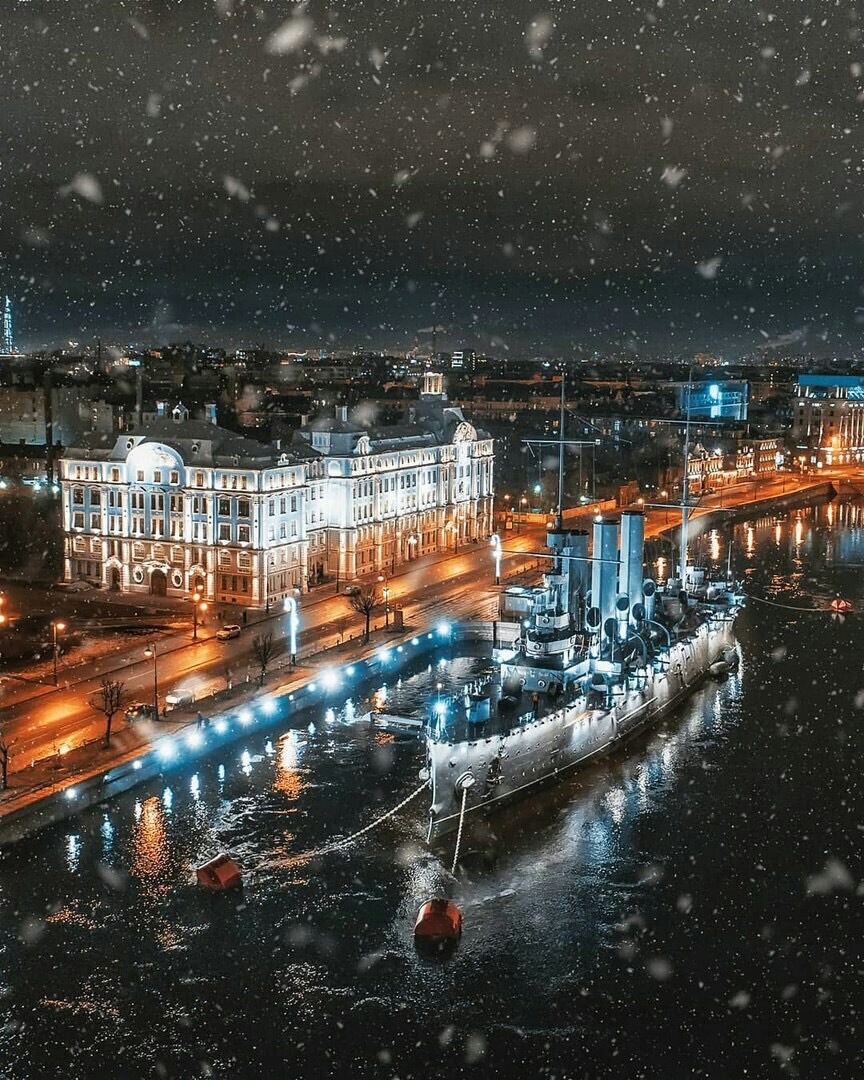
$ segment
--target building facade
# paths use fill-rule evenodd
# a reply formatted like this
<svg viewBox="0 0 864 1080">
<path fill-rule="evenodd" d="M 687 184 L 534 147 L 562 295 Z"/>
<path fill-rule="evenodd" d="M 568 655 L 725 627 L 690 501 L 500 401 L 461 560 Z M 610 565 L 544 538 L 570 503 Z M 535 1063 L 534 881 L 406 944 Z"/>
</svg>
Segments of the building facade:
<svg viewBox="0 0 864 1080">
<path fill-rule="evenodd" d="M 425 375 L 419 402 L 409 412 L 409 423 L 378 428 L 350 421 L 344 407 L 334 419 L 318 420 L 296 432 L 294 444 L 311 448 L 320 455 L 319 477 L 310 484 L 306 526 L 309 540 L 308 559 L 312 580 L 346 580 L 395 571 L 396 566 L 433 552 L 458 551 L 460 546 L 489 536 L 493 527 L 494 441 L 465 420 L 461 409 L 448 405 L 439 373 Z"/>
<path fill-rule="evenodd" d="M 65 539 L 65 581 L 84 580 L 115 591 L 184 597 L 199 588 L 210 602 L 262 607 L 328 580 L 346 581 L 395 571 L 398 564 L 487 537 L 492 530 L 493 442 L 446 402 L 438 376 L 430 376 L 409 424 L 379 429 L 350 422 L 345 414 L 300 428 L 286 449 L 256 442 L 202 421 L 190 421 L 184 408 L 153 421 L 146 430 L 109 438 L 93 433 L 64 453 L 60 471 Z"/>
<path fill-rule="evenodd" d="M 844 464 L 864 461 L 864 376 L 850 375 L 803 375 L 799 376 L 793 415 L 792 435 L 797 463 L 802 467 Z"/>
</svg>

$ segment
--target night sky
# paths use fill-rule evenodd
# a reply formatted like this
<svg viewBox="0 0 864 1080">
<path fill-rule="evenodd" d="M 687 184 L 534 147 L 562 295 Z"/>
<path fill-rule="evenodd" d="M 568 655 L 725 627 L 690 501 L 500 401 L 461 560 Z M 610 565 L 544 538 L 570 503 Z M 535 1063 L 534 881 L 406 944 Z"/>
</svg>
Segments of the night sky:
<svg viewBox="0 0 864 1080">
<path fill-rule="evenodd" d="M 410 346 L 436 321 L 446 327 L 438 342 L 515 355 L 629 348 L 678 353 L 707 348 L 731 357 L 780 339 L 827 353 L 859 349 L 863 311 L 864 5 L 736 0 L 583 0 L 554 3 L 367 0 L 303 6 L 234 0 L 3 0 L 0 30 L 0 289 L 14 296 L 20 347 L 104 338 L 144 342 L 197 339 L 226 344 Z"/>
</svg>

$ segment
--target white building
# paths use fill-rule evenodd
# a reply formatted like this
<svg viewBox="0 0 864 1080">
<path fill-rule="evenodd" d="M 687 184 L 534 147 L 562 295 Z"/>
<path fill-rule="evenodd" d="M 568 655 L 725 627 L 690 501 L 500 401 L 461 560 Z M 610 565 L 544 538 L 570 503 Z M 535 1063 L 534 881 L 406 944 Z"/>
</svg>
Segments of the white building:
<svg viewBox="0 0 864 1080">
<path fill-rule="evenodd" d="M 209 601 L 261 607 L 327 579 L 341 581 L 395 570 L 397 564 L 489 536 L 492 526 L 493 440 L 465 421 L 460 410 L 447 405 L 439 375 L 428 375 L 422 397 L 407 425 L 377 429 L 350 422 L 346 415 L 315 422 L 297 432 L 287 451 L 255 442 L 205 422 L 189 421 L 185 408 L 150 424 L 146 431 L 110 437 L 93 433 L 65 452 L 61 465 L 65 543 L 65 580 L 85 579 L 113 590 L 183 597 L 200 585 Z"/>
<path fill-rule="evenodd" d="M 350 421 L 344 407 L 336 418 L 318 419 L 296 433 L 294 444 L 309 446 L 322 456 L 321 476 L 311 484 L 307 507 L 308 561 L 312 578 L 351 579 L 395 570 L 396 566 L 432 552 L 457 551 L 460 545 L 488 537 L 492 530 L 494 440 L 465 421 L 462 410 L 448 405 L 440 374 L 426 374 L 421 398 L 406 424 L 378 428 Z"/>
<path fill-rule="evenodd" d="M 209 600 L 261 607 L 305 582 L 304 502 L 309 454 L 299 449 L 281 452 L 204 422 L 186 420 L 185 410 L 175 410 L 174 418 L 156 421 L 145 433 L 121 434 L 106 443 L 105 436 L 89 435 L 80 447 L 67 449 L 60 466 L 65 538 L 65 580 L 85 579 L 117 591 L 186 597 L 199 585 Z"/>
</svg>

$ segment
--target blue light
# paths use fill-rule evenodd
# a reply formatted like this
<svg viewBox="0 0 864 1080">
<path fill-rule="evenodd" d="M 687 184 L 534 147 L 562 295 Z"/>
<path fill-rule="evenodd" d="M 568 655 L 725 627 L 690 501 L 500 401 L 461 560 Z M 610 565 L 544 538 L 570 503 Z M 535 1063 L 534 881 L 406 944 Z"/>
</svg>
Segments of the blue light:
<svg viewBox="0 0 864 1080">
<path fill-rule="evenodd" d="M 346 668 L 345 674 L 350 677 L 354 676 L 356 672 L 356 668 L 352 665 Z"/>
<path fill-rule="evenodd" d="M 264 713 L 267 715 L 274 715 L 277 710 L 276 702 L 272 699 L 267 699 L 263 704 L 262 708 Z"/>
<path fill-rule="evenodd" d="M 418 638 L 417 637 L 413 637 L 410 643 L 414 646 L 418 646 L 420 642 Z"/>
<path fill-rule="evenodd" d="M 219 734 L 223 734 L 227 731 L 228 727 L 227 722 L 223 719 L 219 719 L 215 721 L 214 726 L 215 731 Z"/>
<path fill-rule="evenodd" d="M 174 742 L 170 740 L 166 740 L 159 743 L 156 748 L 158 755 L 162 758 L 166 760 L 174 756 L 176 749 Z"/>
<path fill-rule="evenodd" d="M 77 794 L 77 790 L 75 787 L 71 787 L 66 790 L 64 794 L 66 799 L 71 800 L 75 798 Z"/>
<path fill-rule="evenodd" d="M 390 650 L 385 648 L 381 648 L 378 653 L 378 658 L 383 662 L 387 662 L 390 658 Z"/>
<path fill-rule="evenodd" d="M 708 389 L 708 392 L 711 399 L 715 400 L 719 399 L 720 395 L 720 388 L 718 384 L 711 384 Z"/>
<path fill-rule="evenodd" d="M 338 674 L 334 671 L 329 669 L 324 671 L 320 674 L 320 678 L 323 685 L 326 690 L 335 690 L 339 685 L 339 679 Z"/>
<path fill-rule="evenodd" d="M 142 767 L 142 763 L 139 759 L 135 759 L 132 764 L 134 770 L 140 770 Z"/>
<path fill-rule="evenodd" d="M 438 625 L 437 629 L 437 633 L 441 636 L 447 636 L 451 633 L 451 628 L 450 624 L 446 622 L 443 622 Z"/>
<path fill-rule="evenodd" d="M 311 692 L 315 692 L 318 688 L 316 682 L 312 682 L 308 684 L 308 690 Z"/>
<path fill-rule="evenodd" d="M 200 747 L 203 743 L 203 738 L 200 732 L 196 731 L 186 734 L 186 742 L 189 747 L 194 749 Z"/>
<path fill-rule="evenodd" d="M 436 703 L 435 707 L 435 711 L 438 716 L 442 716 L 446 714 L 447 710 L 447 706 L 446 702 L 441 701 Z"/>
<path fill-rule="evenodd" d="M 243 709 L 238 715 L 238 720 L 242 725 L 247 726 L 252 723 L 252 713 L 247 709 Z"/>
</svg>

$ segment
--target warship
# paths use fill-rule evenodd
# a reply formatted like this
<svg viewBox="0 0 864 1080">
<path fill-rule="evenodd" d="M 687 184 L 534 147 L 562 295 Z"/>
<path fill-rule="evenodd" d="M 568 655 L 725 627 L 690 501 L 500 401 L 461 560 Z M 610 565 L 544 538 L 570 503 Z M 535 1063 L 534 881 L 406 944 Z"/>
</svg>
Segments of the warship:
<svg viewBox="0 0 864 1080">
<path fill-rule="evenodd" d="M 678 575 L 659 584 L 644 575 L 645 516 L 641 510 L 623 511 L 617 520 L 594 520 L 590 555 L 588 531 L 563 526 L 561 511 L 563 474 L 563 388 L 559 467 L 559 511 L 547 537 L 549 568 L 540 586 L 524 591 L 516 639 L 504 645 L 493 641 L 493 675 L 463 688 L 460 695 L 436 702 L 426 728 L 426 763 L 422 774 L 431 784 L 428 838 L 430 842 L 460 827 L 464 818 L 486 813 L 599 759 L 670 714 L 709 676 L 722 676 L 738 664 L 732 625 L 745 599 L 730 573 L 715 580 L 703 569 L 687 565 L 688 484 L 684 480 Z"/>
</svg>

